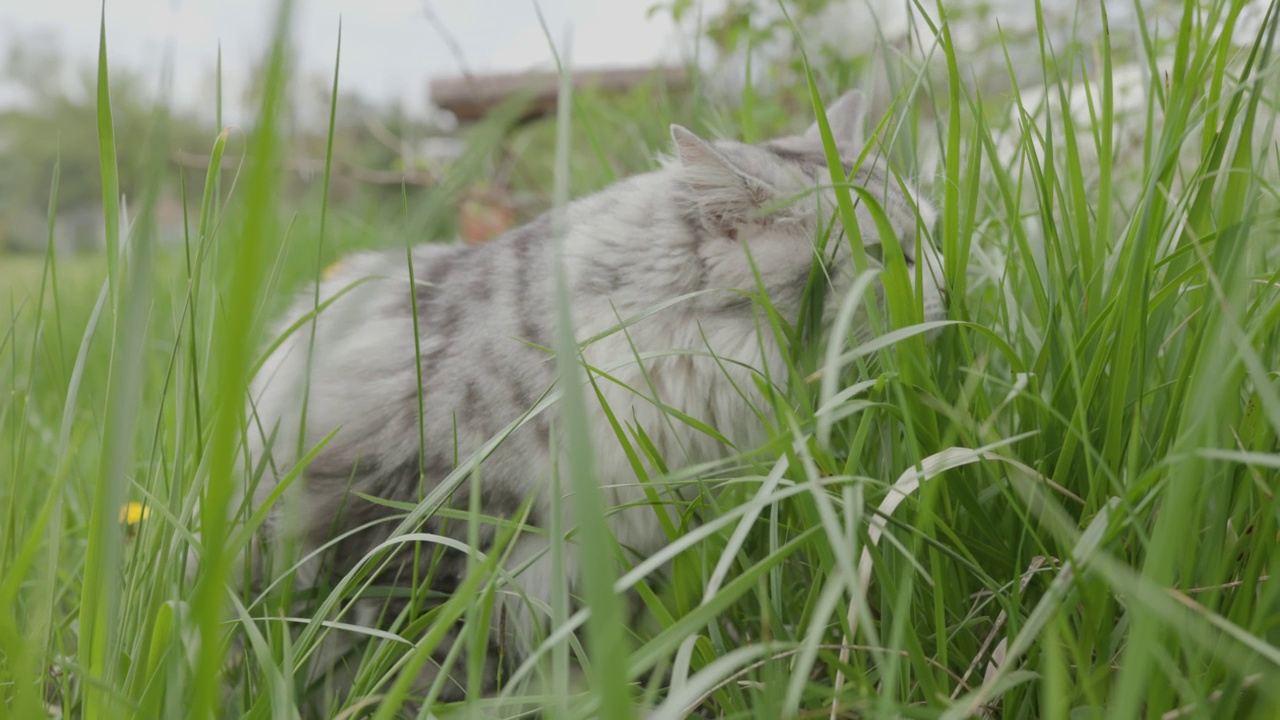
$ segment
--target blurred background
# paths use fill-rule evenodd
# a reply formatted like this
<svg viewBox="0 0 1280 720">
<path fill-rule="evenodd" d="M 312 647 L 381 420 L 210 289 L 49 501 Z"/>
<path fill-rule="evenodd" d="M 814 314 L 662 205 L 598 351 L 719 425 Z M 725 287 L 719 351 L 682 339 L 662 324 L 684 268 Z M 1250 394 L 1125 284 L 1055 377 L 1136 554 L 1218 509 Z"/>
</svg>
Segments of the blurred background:
<svg viewBox="0 0 1280 720">
<path fill-rule="evenodd" d="M 575 162 L 575 192 L 588 191 L 652 164 L 652 148 L 663 146 L 666 120 L 713 125 L 705 130 L 738 134 L 740 124 L 703 111 L 738 104 L 748 75 L 759 102 L 753 131 L 766 134 L 809 122 L 807 89 L 791 82 L 802 63 L 790 24 L 777 3 L 766 0 L 542 0 L 488 0 L 462 3 L 427 0 L 315 0 L 297 4 L 292 41 L 293 76 L 288 112 L 290 191 L 305 194 L 322 175 L 340 25 L 342 42 L 334 136 L 331 204 L 369 219 L 399 213 L 442 179 L 466 148 L 466 130 L 521 90 L 528 105 L 480 168 L 455 193 L 454 226 L 418 229 L 482 240 L 547 206 L 550 133 L 539 121 L 553 115 L 555 58 L 547 33 L 567 49 L 582 93 L 608 95 L 614 142 L 589 141 L 591 161 Z M 235 169 L 245 127 L 252 126 L 257 63 L 262 60 L 273 4 L 245 0 L 47 0 L 0 3 L 0 253 L 44 252 L 50 237 L 59 253 L 96 252 L 104 246 L 94 96 L 100 22 L 104 17 L 122 187 L 126 199 L 138 193 L 147 149 L 162 141 L 168 148 L 168 168 L 155 218 L 161 242 L 182 238 L 182 187 L 199 188 L 219 129 L 233 127 L 224 166 Z M 804 0 L 786 6 L 830 95 L 850 85 L 894 84 L 886 58 L 939 65 L 929 18 L 906 0 Z M 1025 98 L 1050 78 L 1040 63 L 1034 4 L 1020 0 L 955 0 L 944 4 L 968 74 L 986 97 L 999 96 L 1016 76 Z M 1170 35 L 1179 4 L 1150 0 L 1141 19 L 1130 2 L 1104 2 L 1118 49 L 1117 111 L 1146 108 L 1146 65 L 1124 66 L 1124 47 L 1140 48 L 1139 28 L 1157 38 Z M 1045 0 L 1049 40 L 1062 46 L 1100 33 L 1102 12 L 1096 4 Z M 1263 5 L 1257 3 L 1235 30 L 1242 39 L 1253 38 Z M 53 167 L 62 164 L 52 233 L 48 221 Z M 909 156 L 906 166 L 926 169 L 930 164 Z M 162 126 L 155 117 L 159 106 L 169 110 Z"/>
</svg>

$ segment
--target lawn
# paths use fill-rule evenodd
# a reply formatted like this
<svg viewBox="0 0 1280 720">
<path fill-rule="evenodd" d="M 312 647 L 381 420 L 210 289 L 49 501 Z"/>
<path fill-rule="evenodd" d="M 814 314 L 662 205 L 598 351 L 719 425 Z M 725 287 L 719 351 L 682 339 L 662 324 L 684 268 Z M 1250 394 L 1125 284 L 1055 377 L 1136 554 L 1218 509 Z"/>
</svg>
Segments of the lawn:
<svg viewBox="0 0 1280 720">
<path fill-rule="evenodd" d="M 562 597 L 557 631 L 495 696 L 444 707 L 409 695 L 408 679 L 456 623 L 463 642 L 484 642 L 484 605 L 501 578 L 477 560 L 454 598 L 378 634 L 340 624 L 338 611 L 365 591 L 362 574 L 301 602 L 278 587 L 227 590 L 245 535 L 223 518 L 239 468 L 246 382 L 270 339 L 265 331 L 288 297 L 352 247 L 396 248 L 444 233 L 460 190 L 490 173 L 497 145 L 515 149 L 518 184 L 547 207 L 653 165 L 671 123 L 752 140 L 806 127 L 821 104 L 870 67 L 813 54 L 738 98 L 675 98 L 649 87 L 622 98 L 576 95 L 557 119 L 512 129 L 505 109 L 468 133 L 468 149 L 436 187 L 404 189 L 397 203 L 330 204 L 328 173 L 303 195 L 283 192 L 286 12 L 262 71 L 261 116 L 232 153 L 225 134 L 208 140 L 207 154 L 236 153 L 238 165 L 181 188 L 191 201 L 183 237 L 157 241 L 154 201 L 164 181 L 165 146 L 116 148 L 113 139 L 108 47 L 101 49 L 97 122 L 108 232 L 102 255 L 0 255 L 0 458 L 0 717 L 363 717 L 508 717 L 538 706 L 550 717 L 788 718 L 1277 718 L 1280 710 L 1280 503 L 1280 254 L 1277 191 L 1275 18 L 1268 13 L 1241 39 L 1245 2 L 1186 2 L 1173 17 L 1174 34 L 1090 35 L 1054 47 L 1046 21 L 1030 39 L 1040 83 L 1026 88 L 1024 59 L 992 44 L 989 64 L 1004 70 L 1003 91 L 972 80 L 945 24 L 925 44 L 931 57 L 885 52 L 878 67 L 887 77 L 871 129 L 941 211 L 930 240 L 943 251 L 950 302 L 947 321 L 927 344 L 921 328 L 817 329 L 780 317 L 777 328 L 793 341 L 785 389 L 769 392 L 769 443 L 671 476 L 701 486 L 653 564 L 620 567 L 609 552 L 593 554 L 581 611 Z M 308 686 L 308 671 L 325 633 L 368 635 L 349 693 Z M 141 192 L 122 209 L 116 190 L 125 158 L 149 168 Z M 643 623 L 605 626 L 599 618 L 620 617 L 622 586 L 634 587 L 645 606 Z M 664 465 L 638 431 L 620 433 L 657 468 Z M 910 303 L 914 295 L 888 278 L 888 303 Z M 119 513 L 130 501 L 146 506 L 146 518 L 130 524 Z M 417 522 L 436 510 L 430 498 L 404 515 Z M 581 412 L 570 393 L 561 414 L 571 428 Z M 203 557 L 198 573 L 185 568 L 190 547 Z M 465 460 L 450 482 L 471 482 Z M 589 542 L 611 543 L 584 525 Z"/>
</svg>

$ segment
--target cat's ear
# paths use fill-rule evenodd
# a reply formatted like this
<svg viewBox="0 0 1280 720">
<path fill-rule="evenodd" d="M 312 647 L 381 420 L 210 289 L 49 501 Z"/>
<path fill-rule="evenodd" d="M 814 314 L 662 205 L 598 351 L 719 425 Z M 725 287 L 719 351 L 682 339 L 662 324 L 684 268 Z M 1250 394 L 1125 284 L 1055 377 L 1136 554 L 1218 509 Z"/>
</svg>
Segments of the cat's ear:
<svg viewBox="0 0 1280 720">
<path fill-rule="evenodd" d="M 833 103 L 826 106 L 826 116 L 834 138 L 837 143 L 861 147 L 865 142 L 863 129 L 867 111 L 867 102 L 862 92 L 858 90 L 849 90 Z M 820 141 L 821 137 L 818 125 L 815 121 L 806 132 L 804 136 Z"/>
<path fill-rule="evenodd" d="M 690 191 L 689 200 L 709 228 L 730 236 L 736 234 L 736 227 L 757 218 L 759 211 L 776 200 L 776 192 L 767 182 L 749 173 L 725 153 L 683 126 L 672 124 L 670 131 L 681 166 L 682 179 Z"/>
</svg>

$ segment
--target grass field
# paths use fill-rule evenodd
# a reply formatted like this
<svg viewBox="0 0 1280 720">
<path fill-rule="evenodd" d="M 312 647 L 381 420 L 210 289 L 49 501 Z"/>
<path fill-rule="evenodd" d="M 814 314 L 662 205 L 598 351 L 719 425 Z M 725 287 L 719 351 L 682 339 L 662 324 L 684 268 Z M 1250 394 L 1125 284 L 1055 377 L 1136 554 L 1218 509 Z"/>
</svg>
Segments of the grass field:
<svg viewBox="0 0 1280 720">
<path fill-rule="evenodd" d="M 1277 193 L 1275 18 L 1267 14 L 1257 37 L 1231 44 L 1243 2 L 1186 2 L 1175 37 L 1142 36 L 1113 50 L 1106 35 L 1041 53 L 1044 108 L 1023 87 L 988 98 L 966 82 L 944 25 L 928 68 L 895 57 L 897 103 L 876 132 L 936 201 L 951 304 L 946 327 L 927 345 L 916 327 L 857 344 L 847 326 L 795 345 L 787 391 L 772 393 L 771 443 L 680 476 L 706 488 L 659 558 L 674 560 L 669 574 L 588 558 L 585 611 L 556 607 L 561 629 L 499 695 L 445 708 L 408 697 L 408 681 L 456 620 L 465 641 L 478 640 L 497 574 L 478 561 L 455 598 L 370 640 L 350 694 L 330 698 L 306 686 L 313 650 L 326 632 L 363 632 L 331 621 L 363 588 L 356 577 L 298 610 L 281 591 L 230 593 L 227 579 L 246 536 L 224 520 L 238 470 L 246 385 L 282 300 L 349 247 L 400 247 L 440 227 L 456 189 L 478 175 L 505 130 L 500 118 L 478 128 L 450 178 L 389 216 L 327 206 L 325 185 L 296 205 L 280 200 L 286 11 L 263 71 L 263 105 L 241 168 L 185 189 L 194 202 L 183 243 L 157 243 L 152 202 L 160 190 L 163 144 L 147 158 L 155 182 L 121 214 L 105 45 L 100 56 L 99 127 L 109 246 L 104 256 L 0 256 L 0 504 L 0 717 L 293 717 L 314 702 L 327 717 L 507 717 L 536 705 L 549 717 L 634 717 L 799 718 L 1280 718 L 1280 484 L 1280 253 Z M 545 195 L 559 201 L 641 167 L 672 121 L 760 137 L 782 125 L 802 129 L 831 91 L 828 66 L 817 62 L 794 88 L 745 94 L 735 106 L 667 101 L 635 113 L 585 95 L 556 121 L 535 129 Z M 1147 104 L 1122 115 L 1113 82 L 1120 64 L 1139 69 Z M 619 616 L 621 585 L 636 586 L 651 619 L 637 628 L 599 620 Z M 149 516 L 132 526 L 118 515 L 127 501 L 146 504 Z M 589 689 L 573 689 L 569 659 L 584 665 Z M 200 574 L 187 578 L 187 548 L 201 548 Z M 889 303 L 910 303 L 912 295 L 889 279 Z M 582 418 L 571 393 L 561 413 L 567 426 Z M 582 527 L 584 542 L 609 545 L 595 524 Z M 431 496 L 405 516 L 419 521 L 434 509 Z M 805 113 L 783 120 L 782 94 Z"/>
</svg>

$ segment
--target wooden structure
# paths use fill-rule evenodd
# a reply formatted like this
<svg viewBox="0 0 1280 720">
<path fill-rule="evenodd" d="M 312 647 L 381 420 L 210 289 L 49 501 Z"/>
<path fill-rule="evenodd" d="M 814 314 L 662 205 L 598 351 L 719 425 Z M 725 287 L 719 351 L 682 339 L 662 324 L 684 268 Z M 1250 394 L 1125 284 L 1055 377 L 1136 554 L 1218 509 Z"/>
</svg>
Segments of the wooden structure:
<svg viewBox="0 0 1280 720">
<path fill-rule="evenodd" d="M 431 81 L 429 90 L 432 103 L 450 112 L 461 122 L 478 120 L 504 101 L 517 94 L 527 93 L 530 98 L 520 119 L 529 120 L 553 114 L 557 105 L 560 77 L 558 72 L 537 72 L 494 74 L 441 78 Z M 691 83 L 688 69 L 678 67 L 653 68 L 654 67 L 581 70 L 572 73 L 572 81 L 575 91 L 589 89 L 610 93 L 625 92 L 646 81 L 657 79 L 673 92 L 687 90 Z"/>
<path fill-rule="evenodd" d="M 460 124 L 474 123 L 517 96 L 524 99 L 517 122 L 521 123 L 554 115 L 557 109 L 561 76 L 553 71 L 472 75 L 433 79 L 428 89 L 432 104 L 453 114 Z M 458 230 L 462 238 L 469 243 L 483 242 L 507 230 L 517 222 L 516 204 L 509 188 L 500 180 L 493 187 L 486 184 L 468 190 L 457 207 Z M 690 71 L 682 67 L 637 67 L 614 69 L 586 69 L 572 72 L 571 80 L 575 92 L 587 90 L 609 94 L 625 93 L 647 82 L 652 82 L 674 93 L 688 93 L 692 87 Z M 499 146 L 496 153 L 506 158 L 507 148 Z"/>
</svg>

